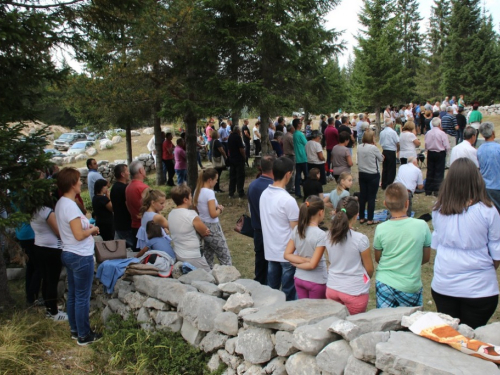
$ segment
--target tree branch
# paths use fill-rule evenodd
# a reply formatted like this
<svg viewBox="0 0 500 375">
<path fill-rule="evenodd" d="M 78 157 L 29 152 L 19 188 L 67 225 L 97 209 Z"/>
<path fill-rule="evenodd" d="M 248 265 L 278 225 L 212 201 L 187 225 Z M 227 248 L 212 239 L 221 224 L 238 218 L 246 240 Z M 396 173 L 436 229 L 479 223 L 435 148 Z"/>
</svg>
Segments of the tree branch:
<svg viewBox="0 0 500 375">
<path fill-rule="evenodd" d="M 36 4 L 25 4 L 14 2 L 8 1 L 2 2 L 3 4 L 17 7 L 21 7 L 33 9 L 45 9 L 62 6 L 66 6 L 85 1 L 86 0 L 75 0 L 71 1 L 60 3 L 42 5 Z"/>
</svg>

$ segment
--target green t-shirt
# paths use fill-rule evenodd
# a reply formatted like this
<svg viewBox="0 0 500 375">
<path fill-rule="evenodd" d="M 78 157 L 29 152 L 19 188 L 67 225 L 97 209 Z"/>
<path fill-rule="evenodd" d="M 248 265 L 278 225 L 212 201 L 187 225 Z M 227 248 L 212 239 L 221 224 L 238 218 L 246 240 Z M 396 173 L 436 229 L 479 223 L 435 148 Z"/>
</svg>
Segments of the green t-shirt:
<svg viewBox="0 0 500 375">
<path fill-rule="evenodd" d="M 374 237 L 373 248 L 382 252 L 379 264 L 376 273 L 376 280 L 381 282 L 397 290 L 407 293 L 413 293 L 417 292 L 422 288 L 421 275 L 421 266 L 423 255 L 423 247 L 430 247 L 431 241 L 431 233 L 426 222 L 418 219 L 409 218 L 402 220 L 389 220 L 377 226 Z"/>
<path fill-rule="evenodd" d="M 296 130 L 293 135 L 293 139 L 295 155 L 295 162 L 298 163 L 305 163 L 307 162 L 307 158 L 306 154 L 305 147 L 307 140 L 304 134 L 300 131 Z"/>
<path fill-rule="evenodd" d="M 470 114 L 469 119 L 469 123 L 480 122 L 482 121 L 482 116 L 481 112 L 477 110 L 473 110 Z"/>
</svg>

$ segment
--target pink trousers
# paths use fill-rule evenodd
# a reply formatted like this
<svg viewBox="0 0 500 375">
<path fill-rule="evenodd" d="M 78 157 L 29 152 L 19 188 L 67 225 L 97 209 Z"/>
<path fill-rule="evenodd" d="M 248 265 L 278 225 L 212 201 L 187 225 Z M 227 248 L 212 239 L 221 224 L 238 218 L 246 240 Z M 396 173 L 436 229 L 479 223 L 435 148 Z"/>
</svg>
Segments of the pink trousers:
<svg viewBox="0 0 500 375">
<path fill-rule="evenodd" d="M 298 299 L 303 299 L 307 298 L 312 299 L 325 299 L 326 284 L 319 284 L 312 282 L 303 280 L 295 277 L 294 279 L 295 287 Z"/>
<path fill-rule="evenodd" d="M 342 304 L 346 306 L 350 314 L 353 315 L 365 312 L 366 310 L 369 298 L 369 294 L 362 294 L 358 296 L 354 296 L 347 294 L 328 288 L 326 288 L 326 298 L 333 300 Z"/>
</svg>

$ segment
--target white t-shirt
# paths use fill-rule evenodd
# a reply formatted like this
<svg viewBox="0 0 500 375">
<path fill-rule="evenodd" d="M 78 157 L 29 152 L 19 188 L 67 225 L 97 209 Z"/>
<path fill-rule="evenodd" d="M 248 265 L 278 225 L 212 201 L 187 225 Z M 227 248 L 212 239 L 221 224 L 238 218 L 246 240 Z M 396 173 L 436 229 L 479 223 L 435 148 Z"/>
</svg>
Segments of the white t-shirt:
<svg viewBox="0 0 500 375">
<path fill-rule="evenodd" d="M 89 221 L 77 205 L 75 201 L 65 197 L 61 197 L 56 205 L 55 210 L 56 219 L 62 243 L 62 247 L 63 251 L 70 252 L 80 256 L 92 256 L 94 253 L 94 239 L 92 235 L 80 241 L 76 240 L 70 226 L 70 222 L 76 218 L 80 218 L 83 230 L 89 229 L 90 225 Z"/>
<path fill-rule="evenodd" d="M 412 163 L 408 163 L 400 166 L 398 172 L 395 182 L 399 182 L 403 184 L 406 188 L 414 193 L 417 185 L 423 185 L 423 180 L 422 171 Z"/>
<path fill-rule="evenodd" d="M 440 111 L 440 107 L 436 105 L 434 105 L 433 108 L 433 112 L 439 112 Z"/>
<path fill-rule="evenodd" d="M 454 103 L 452 106 L 454 116 L 455 115 L 459 114 L 458 113 L 458 108 L 457 104 Z"/>
<path fill-rule="evenodd" d="M 477 149 L 472 146 L 466 139 L 464 141 L 452 148 L 451 152 L 450 161 L 450 166 L 457 158 L 468 158 L 473 161 L 475 165 L 479 168 L 479 164 L 477 156 Z"/>
<path fill-rule="evenodd" d="M 306 143 L 305 149 L 307 158 L 307 162 L 313 164 L 322 164 L 325 162 L 320 160 L 319 159 L 317 152 L 322 152 L 322 148 L 321 144 L 313 140 L 311 140 Z"/>
<path fill-rule="evenodd" d="M 326 233 L 317 227 L 311 226 L 306 228 L 305 238 L 301 239 L 298 233 L 298 225 L 293 230 L 291 239 L 294 241 L 296 249 L 294 253 L 296 255 L 307 258 L 312 258 L 316 248 L 322 246 L 326 246 Z M 324 255 L 314 270 L 304 270 L 297 268 L 294 276 L 302 280 L 312 282 L 318 284 L 326 284 L 327 278 L 327 267 Z"/>
<path fill-rule="evenodd" d="M 260 140 L 260 139 L 257 135 L 257 134 L 260 135 L 259 128 L 256 126 L 254 126 L 253 129 L 253 140 Z"/>
<path fill-rule="evenodd" d="M 193 225 L 194 219 L 198 216 L 196 211 L 183 208 L 178 208 L 171 211 L 168 216 L 170 234 L 172 239 L 172 246 L 177 257 L 186 258 L 188 259 L 201 257 L 200 248 L 200 239 Z"/>
<path fill-rule="evenodd" d="M 403 131 L 405 132 L 402 132 L 399 139 L 400 147 L 400 158 L 404 158 L 415 157 L 417 156 L 415 145 L 413 142 L 417 138 L 415 134 L 411 132 L 407 131 Z"/>
<path fill-rule="evenodd" d="M 407 109 L 406 111 L 405 109 L 405 116 L 407 120 L 413 119 L 413 113 L 411 109 Z"/>
<path fill-rule="evenodd" d="M 259 201 L 260 215 L 264 245 L 265 259 L 269 261 L 285 262 L 283 255 L 288 242 L 291 237 L 292 229 L 289 222 L 298 221 L 299 213 L 299 209 L 296 200 L 284 189 L 271 185 L 263 191 Z"/>
<path fill-rule="evenodd" d="M 213 190 L 206 188 L 201 188 L 200 193 L 198 199 L 197 207 L 199 214 L 200 219 L 205 223 L 219 223 L 219 217 L 213 218 L 211 217 L 209 212 L 208 203 L 209 201 L 213 200 L 215 201 L 215 205 L 217 208 L 218 203 Z"/>
<path fill-rule="evenodd" d="M 38 211 L 34 214 L 30 224 L 32 228 L 35 233 L 35 245 L 42 247 L 46 247 L 50 248 L 61 249 L 61 240 L 56 236 L 47 222 L 48 218 L 53 211 L 51 208 L 44 206 Z"/>
</svg>

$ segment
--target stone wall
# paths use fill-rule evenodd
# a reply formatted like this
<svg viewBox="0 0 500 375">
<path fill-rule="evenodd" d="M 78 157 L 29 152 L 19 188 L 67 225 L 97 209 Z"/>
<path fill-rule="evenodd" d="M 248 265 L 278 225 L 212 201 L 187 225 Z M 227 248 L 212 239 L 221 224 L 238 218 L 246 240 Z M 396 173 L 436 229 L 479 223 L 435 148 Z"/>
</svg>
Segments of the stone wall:
<svg viewBox="0 0 500 375">
<path fill-rule="evenodd" d="M 212 355 L 208 365 L 214 371 L 222 361 L 228 366 L 225 374 L 321 375 L 434 374 L 500 374 L 496 364 L 465 355 L 446 345 L 438 344 L 409 332 L 404 327 L 409 326 L 419 313 L 419 308 L 376 309 L 350 317 L 344 305 L 330 300 L 302 300 L 286 302 L 283 293 L 248 279 L 242 279 L 235 267 L 216 265 L 211 274 L 199 269 L 181 276 L 180 263 L 174 266 L 174 278 L 162 278 L 150 276 L 138 276 L 118 281 L 113 295 L 97 294 L 97 304 L 103 307 L 102 318 L 105 323 L 113 312 L 125 318 L 133 314 L 144 330 L 166 330 L 178 332 L 191 344 Z M 448 317 L 449 321 L 465 335 L 500 344 L 500 322 L 474 330 Z"/>
</svg>

